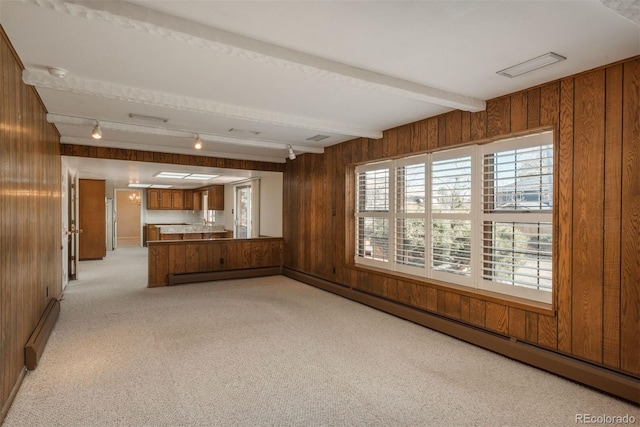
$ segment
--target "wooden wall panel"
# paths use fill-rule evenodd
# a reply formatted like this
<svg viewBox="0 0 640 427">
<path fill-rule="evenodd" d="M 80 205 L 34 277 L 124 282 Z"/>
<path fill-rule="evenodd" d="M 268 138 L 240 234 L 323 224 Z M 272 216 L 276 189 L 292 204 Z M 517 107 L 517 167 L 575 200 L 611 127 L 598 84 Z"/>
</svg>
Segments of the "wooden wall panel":
<svg viewBox="0 0 640 427">
<path fill-rule="evenodd" d="M 511 98 L 506 96 L 501 98 L 496 99 L 491 102 L 487 103 L 487 137 L 493 137 L 499 135 L 505 135 L 510 133 L 511 126 L 510 121 L 511 115 L 510 111 L 511 105 Z"/>
<path fill-rule="evenodd" d="M 621 300 L 621 366 L 624 371 L 640 373 L 640 177 L 640 122 L 638 118 L 640 114 L 640 57 L 624 65 L 623 96 L 623 146 L 622 157 L 623 161 L 622 170 L 622 236 L 624 237 L 621 255 L 621 286 L 620 290 Z"/>
<path fill-rule="evenodd" d="M 21 375 L 24 365 L 24 346 L 44 311 L 50 299 L 59 297 L 62 291 L 61 220 L 61 172 L 59 135 L 54 126 L 47 123 L 45 116 L 46 112 L 35 90 L 21 82 L 22 65 L 0 26 L 0 282 L 0 408 L 4 410 L 11 392 Z"/>
<path fill-rule="evenodd" d="M 327 148 L 324 155 L 303 155 L 299 158 L 314 156 L 313 162 L 287 162 L 285 169 L 285 266 L 309 274 L 350 287 L 358 286 L 367 292 L 464 322 L 635 376 L 640 376 L 639 317 L 640 313 L 638 243 L 640 230 L 639 171 L 638 86 L 640 58 L 627 61 L 487 101 L 487 110 L 475 113 L 454 111 L 384 132 L 384 138 L 376 141 L 358 139 Z M 553 127 L 556 139 L 555 250 L 554 278 L 555 290 L 553 308 L 543 309 L 462 291 L 458 288 L 372 271 L 353 268 L 352 217 L 353 184 L 350 168 L 353 164 L 409 154 L 541 128 Z M 311 206 L 323 203 L 323 213 L 317 218 L 325 225 L 309 224 L 299 217 L 310 213 Z M 316 254 L 325 253 L 323 260 L 313 260 L 307 242 L 316 238 Z M 328 214 L 335 207 L 337 215 Z"/>
<path fill-rule="evenodd" d="M 620 256 L 621 240 L 621 195 L 621 191 L 622 146 L 622 65 L 610 67 L 606 71 L 606 109 L 605 113 L 607 118 L 605 132 L 605 177 L 604 222 L 605 238 L 603 251 L 604 255 L 603 334 L 603 364 L 617 368 L 620 368 L 620 268 L 621 260 Z"/>
<path fill-rule="evenodd" d="M 573 133 L 574 125 L 573 118 L 574 82 L 571 78 L 561 81 L 560 122 L 559 133 L 557 137 L 558 145 L 555 151 L 556 174 L 555 179 L 557 183 L 555 196 L 556 204 L 556 248 L 557 252 L 555 265 L 556 302 L 558 321 L 558 347 L 562 352 L 571 353 L 572 339 L 571 335 L 572 325 L 572 264 L 573 242 L 573 206 L 572 202 L 573 188 L 573 167 L 574 137 Z"/>
<path fill-rule="evenodd" d="M 603 228 L 604 172 L 604 156 L 605 70 L 599 70 L 575 77 L 574 134 L 574 144 L 573 207 L 573 236 L 572 323 L 572 350 L 573 354 L 598 363 L 602 361 L 602 336 L 603 252 L 604 239 Z"/>
</svg>

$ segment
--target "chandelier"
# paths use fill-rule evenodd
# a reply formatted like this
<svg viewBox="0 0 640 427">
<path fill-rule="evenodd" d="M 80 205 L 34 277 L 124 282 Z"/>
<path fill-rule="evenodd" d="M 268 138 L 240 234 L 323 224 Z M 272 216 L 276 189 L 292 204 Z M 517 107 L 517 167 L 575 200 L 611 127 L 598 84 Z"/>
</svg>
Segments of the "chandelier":
<svg viewBox="0 0 640 427">
<path fill-rule="evenodd" d="M 141 199 L 140 194 L 136 192 L 132 192 L 129 196 L 129 200 L 133 203 L 139 206 L 141 205 Z"/>
</svg>

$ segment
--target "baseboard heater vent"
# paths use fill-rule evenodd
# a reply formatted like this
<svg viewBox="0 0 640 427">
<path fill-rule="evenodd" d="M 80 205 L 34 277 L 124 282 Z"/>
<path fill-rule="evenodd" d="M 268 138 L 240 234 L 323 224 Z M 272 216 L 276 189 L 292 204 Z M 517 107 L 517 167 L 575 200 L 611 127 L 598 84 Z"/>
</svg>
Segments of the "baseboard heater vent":
<svg viewBox="0 0 640 427">
<path fill-rule="evenodd" d="M 25 365 L 28 370 L 34 370 L 38 364 L 50 335 L 54 327 L 60 312 L 60 305 L 59 301 L 55 299 L 51 299 L 37 325 L 30 337 L 25 346 Z"/>
<path fill-rule="evenodd" d="M 192 273 L 172 274 L 168 274 L 168 284 L 171 285 L 191 283 L 211 281 L 248 278 L 278 275 L 282 274 L 282 267 L 278 266 L 276 267 L 269 267 L 245 269 L 221 271 Z"/>
</svg>

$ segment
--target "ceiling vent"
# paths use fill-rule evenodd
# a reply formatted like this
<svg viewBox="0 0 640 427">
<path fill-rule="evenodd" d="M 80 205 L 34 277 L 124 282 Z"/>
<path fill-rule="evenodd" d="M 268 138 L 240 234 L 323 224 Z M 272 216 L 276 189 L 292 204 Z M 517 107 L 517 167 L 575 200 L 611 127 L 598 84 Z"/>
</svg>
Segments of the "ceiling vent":
<svg viewBox="0 0 640 427">
<path fill-rule="evenodd" d="M 256 136 L 262 133 L 258 131 L 246 130 L 235 128 L 231 128 L 227 131 L 230 133 L 247 136 Z"/>
<path fill-rule="evenodd" d="M 318 142 L 328 138 L 330 137 L 327 135 L 323 135 L 319 134 L 312 137 L 306 139 L 307 141 L 311 141 Z"/>
<path fill-rule="evenodd" d="M 140 114 L 133 113 L 129 113 L 129 117 L 136 120 L 142 120 L 146 121 L 155 122 L 167 123 L 170 119 L 160 117 L 144 115 Z"/>
</svg>

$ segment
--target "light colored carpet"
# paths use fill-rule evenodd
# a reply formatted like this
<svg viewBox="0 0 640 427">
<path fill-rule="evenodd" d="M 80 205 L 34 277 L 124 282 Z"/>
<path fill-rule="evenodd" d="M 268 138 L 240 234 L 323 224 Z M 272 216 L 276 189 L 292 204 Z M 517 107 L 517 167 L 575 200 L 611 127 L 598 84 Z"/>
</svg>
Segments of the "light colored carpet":
<svg viewBox="0 0 640 427">
<path fill-rule="evenodd" d="M 70 283 L 65 293 L 60 317 L 38 368 L 27 375 L 5 422 L 6 427 L 15 426 L 548 426 L 575 425 L 576 413 L 640 416 L 636 407 L 570 382 L 348 300 L 280 276 L 247 280 L 213 282 L 152 289 L 146 289 L 146 248 L 119 248 L 101 261 L 80 262 L 80 280 Z"/>
</svg>

